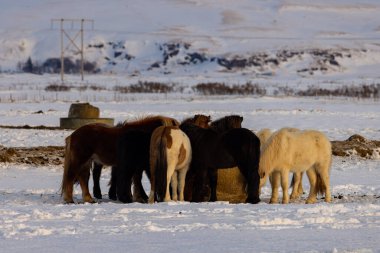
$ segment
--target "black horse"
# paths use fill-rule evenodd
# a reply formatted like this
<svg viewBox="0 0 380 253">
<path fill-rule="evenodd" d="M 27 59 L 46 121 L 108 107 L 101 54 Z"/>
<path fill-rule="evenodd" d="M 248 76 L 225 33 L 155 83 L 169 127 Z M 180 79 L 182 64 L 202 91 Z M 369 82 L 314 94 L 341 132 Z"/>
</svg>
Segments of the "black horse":
<svg viewBox="0 0 380 253">
<path fill-rule="evenodd" d="M 248 195 L 246 202 L 251 203 L 257 203 L 260 201 L 259 194 L 259 184 L 260 180 L 258 172 L 260 155 L 260 141 L 256 135 L 249 130 L 244 128 L 235 128 L 227 130 L 220 130 L 220 132 L 212 128 L 205 129 L 190 123 L 185 122 L 180 125 L 181 130 L 187 134 L 191 142 L 192 148 L 192 161 L 186 182 L 185 196 L 185 200 L 189 201 L 200 202 L 207 200 L 206 186 L 209 180 L 211 194 L 210 201 L 216 201 L 217 170 L 221 168 L 229 168 L 237 166 L 245 178 L 247 182 L 248 187 L 247 191 Z M 188 191 L 192 191 L 190 194 Z"/>
<path fill-rule="evenodd" d="M 120 139 L 118 145 L 118 159 L 117 166 L 112 167 L 109 195 L 110 199 L 116 200 L 117 199 L 124 203 L 129 203 L 133 202 L 133 198 L 131 190 L 132 183 L 132 179 L 137 180 L 136 176 L 140 175 L 140 182 L 144 170 L 150 180 L 149 158 L 150 140 L 153 133 L 139 130 L 131 130 L 124 134 Z M 143 192 L 147 198 L 145 191 L 142 188 L 140 193 Z"/>
<path fill-rule="evenodd" d="M 132 178 L 133 182 L 133 200 L 142 203 L 147 203 L 148 197 L 143 187 L 141 182 L 144 170 L 149 178 L 150 176 L 149 164 L 144 164 L 145 166 L 141 168 L 137 169 L 133 169 L 134 173 Z M 103 166 L 104 165 L 94 162 L 93 163 L 92 175 L 93 177 L 93 192 L 94 196 L 98 199 L 102 199 L 102 195 L 100 185 L 100 178 Z M 142 143 L 139 144 L 144 146 L 144 139 L 146 148 L 146 139 L 149 135 L 149 133 L 145 133 L 138 130 L 133 130 L 135 131 L 128 132 L 122 137 L 118 144 L 119 147 L 123 147 L 125 149 L 125 145 L 133 145 L 136 140 L 129 137 L 131 135 L 137 132 L 140 133 L 136 134 L 142 136 Z M 116 183 L 118 177 L 116 172 L 118 171 L 116 166 L 112 166 L 111 171 L 111 179 L 109 183 L 110 186 L 108 194 L 110 199 L 117 200 Z M 144 160 L 146 157 L 146 153 L 149 152 L 149 142 L 148 145 L 148 151 L 145 149 L 143 149 L 145 155 Z M 119 122 L 115 127 L 122 127 L 124 123 Z M 147 159 L 149 163 L 149 155 Z M 120 152 L 125 152 L 125 150 Z M 120 160 L 120 157 L 117 158 Z M 129 182 L 127 184 L 131 184 Z"/>
</svg>

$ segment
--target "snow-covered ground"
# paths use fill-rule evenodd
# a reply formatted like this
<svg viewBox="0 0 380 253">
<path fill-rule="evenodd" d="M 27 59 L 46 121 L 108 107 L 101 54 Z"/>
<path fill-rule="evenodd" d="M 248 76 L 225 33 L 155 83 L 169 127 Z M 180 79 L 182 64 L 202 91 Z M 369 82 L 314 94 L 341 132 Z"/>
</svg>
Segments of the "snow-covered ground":
<svg viewBox="0 0 380 253">
<path fill-rule="evenodd" d="M 180 249 L 186 252 L 313 252 L 379 252 L 380 245 L 377 239 L 380 231 L 380 160 L 365 160 L 355 157 L 345 158 L 334 157 L 331 175 L 332 194 L 336 197 L 331 204 L 325 204 L 322 199 L 316 205 L 304 205 L 304 200 L 288 205 L 269 205 L 270 190 L 268 184 L 263 190 L 261 203 L 257 205 L 241 204 L 231 204 L 224 202 L 198 204 L 194 203 L 122 204 L 108 201 L 105 194 L 103 202 L 92 204 L 63 205 L 59 192 L 62 170 L 61 166 L 36 167 L 28 165 L 0 164 L 0 241 L 5 252 L 39 252 L 44 249 L 50 252 L 65 252 L 69 249 L 102 252 L 106 250 L 140 252 L 169 252 Z M 119 103 L 97 103 L 103 117 L 114 117 L 116 121 L 141 117 L 150 114 L 163 114 L 175 117 L 180 120 L 196 113 L 210 114 L 214 119 L 232 113 L 244 115 L 243 126 L 255 130 L 267 127 L 273 130 L 286 126 L 317 129 L 326 133 L 330 139 L 344 140 L 354 133 L 358 133 L 370 139 L 380 139 L 380 121 L 379 102 L 371 100 L 333 99 L 261 98 L 225 97 L 221 98 L 200 98 L 187 101 L 176 98 L 159 99 L 158 94 L 155 100 L 148 98 Z M 70 103 L 58 102 L 54 103 L 0 103 L 1 123 L 7 125 L 41 125 L 58 126 L 59 117 L 66 117 Z M 0 145 L 9 147 L 63 145 L 64 139 L 72 131 L 64 130 L 33 130 L 0 128 Z M 107 193 L 110 170 L 105 169 L 101 179 L 102 190 Z M 144 177 L 144 187 L 149 190 L 149 182 Z M 80 189 L 76 187 L 76 198 L 80 200 Z M 309 183 L 304 178 L 305 190 Z M 41 109 L 44 114 L 34 114 Z"/>
<path fill-rule="evenodd" d="M 100 108 L 101 117 L 112 117 L 116 122 L 156 114 L 171 116 L 180 120 L 198 113 L 211 115 L 214 120 L 230 113 L 244 116 L 243 127 L 256 131 L 266 127 L 275 130 L 284 127 L 321 130 L 332 140 L 344 140 L 354 134 L 359 134 L 369 139 L 380 140 L 380 97 L 369 99 L 325 97 L 300 98 L 276 92 L 291 89 L 298 91 L 314 87 L 327 89 L 380 84 L 380 3 L 376 0 L 313 1 L 287 0 L 252 1 L 248 0 L 156 0 L 122 1 L 86 0 L 78 1 L 19 0 L 0 0 L 0 125 L 59 126 L 59 118 L 67 116 L 71 101 L 89 102 Z M 124 204 L 108 201 L 107 196 L 97 204 L 64 205 L 59 194 L 63 166 L 38 166 L 0 162 L 0 252 L 66 252 L 70 251 L 111 252 L 311 252 L 380 252 L 380 163 L 377 155 L 368 160 L 353 156 L 344 158 L 334 156 L 331 174 L 332 193 L 335 197 L 332 203 L 326 205 L 321 198 L 316 205 L 304 205 L 305 193 L 300 201 L 287 205 L 269 205 L 270 187 L 264 186 L 260 204 L 196 203 Z M 41 67 L 48 58 L 58 58 L 60 54 L 59 22 L 49 22 L 61 18 L 94 19 L 94 29 L 86 22 L 84 35 L 85 60 L 95 64 L 102 73 L 86 75 L 83 82 L 78 75 L 65 75 L 65 85 L 71 88 L 66 92 L 49 92 L 44 89 L 50 85 L 62 85 L 58 74 L 22 74 L 18 73 L 30 57 L 34 67 Z M 65 137 L 72 131 L 0 128 L 0 145 L 10 147 L 63 146 Z M 231 85 L 256 84 L 268 91 L 267 96 L 205 96 L 194 91 L 194 84 L 216 82 Z M 158 82 L 177 86 L 176 92 L 164 94 L 121 94 L 114 87 L 135 84 L 140 81 Z M 110 175 L 108 168 L 101 177 L 101 188 L 106 194 Z M 70 47 L 64 53 L 74 62 L 79 59 L 76 48 Z M 67 32 L 74 37 L 78 30 L 78 23 L 65 23 Z M 80 201 L 80 190 L 77 186 L 74 196 Z M 149 190 L 149 182 L 144 178 L 144 187 Z M 304 177 L 304 187 L 308 193 L 308 182 Z"/>
</svg>

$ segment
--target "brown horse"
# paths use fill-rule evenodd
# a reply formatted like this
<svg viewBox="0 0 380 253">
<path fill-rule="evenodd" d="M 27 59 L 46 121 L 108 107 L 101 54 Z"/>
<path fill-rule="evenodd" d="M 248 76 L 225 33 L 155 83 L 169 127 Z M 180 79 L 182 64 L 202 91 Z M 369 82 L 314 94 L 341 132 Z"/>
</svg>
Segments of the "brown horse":
<svg viewBox="0 0 380 253">
<path fill-rule="evenodd" d="M 139 130 L 153 132 L 155 128 L 163 125 L 166 126 L 178 125 L 178 122 L 172 118 L 161 116 L 150 116 L 134 122 L 127 122 L 121 127 L 111 127 L 101 124 L 90 124 L 80 127 L 70 135 L 66 139 L 64 170 L 61 191 L 63 198 L 66 203 L 73 203 L 73 189 L 74 183 L 79 182 L 82 192 L 83 201 L 93 203 L 94 201 L 88 189 L 88 183 L 90 172 L 91 162 L 108 166 L 117 166 L 117 149 L 119 138 L 125 133 L 130 130 Z"/>
</svg>

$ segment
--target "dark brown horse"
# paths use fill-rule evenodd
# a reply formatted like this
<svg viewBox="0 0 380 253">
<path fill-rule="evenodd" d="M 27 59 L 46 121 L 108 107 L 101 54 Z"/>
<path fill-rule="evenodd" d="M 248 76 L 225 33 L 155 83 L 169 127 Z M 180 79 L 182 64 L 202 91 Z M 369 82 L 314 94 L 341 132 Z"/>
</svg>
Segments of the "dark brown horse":
<svg viewBox="0 0 380 253">
<path fill-rule="evenodd" d="M 93 161 L 99 164 L 110 166 L 117 166 L 118 142 L 120 137 L 128 131 L 136 129 L 151 132 L 156 128 L 163 125 L 167 126 L 174 125 L 178 125 L 178 122 L 172 118 L 161 116 L 151 116 L 134 122 L 126 123 L 121 127 L 111 127 L 101 124 L 90 124 L 80 127 L 70 135 L 66 139 L 64 170 L 62 182 L 62 192 L 63 198 L 66 203 L 73 203 L 73 187 L 75 182 L 79 182 L 82 192 L 83 201 L 93 203 L 94 200 L 89 192 L 88 185 L 91 163 Z"/>
<path fill-rule="evenodd" d="M 242 120 L 243 122 L 243 117 L 236 115 L 229 115 L 218 119 L 214 121 L 213 120 L 210 126 L 211 116 L 200 115 L 196 115 L 196 117 L 187 119 L 182 122 L 182 124 L 188 123 L 196 125 L 202 128 L 208 128 L 213 127 L 211 128 L 219 132 L 223 132 L 230 129 L 235 128 L 241 128 Z M 185 191 L 185 200 L 192 200 L 193 187 L 195 178 L 195 169 L 189 171 L 186 178 Z M 209 187 L 210 189 L 209 179 L 204 185 L 205 191 L 204 195 L 206 200 L 210 199 L 210 192 Z M 209 177 L 215 175 L 209 172 Z"/>
<path fill-rule="evenodd" d="M 180 127 L 188 136 L 191 142 L 193 155 L 190 169 L 187 175 L 195 177 L 193 184 L 185 187 L 192 190 L 192 194 L 191 199 L 185 199 L 189 201 L 199 202 L 207 200 L 207 194 L 204 189 L 209 180 L 211 191 L 210 201 L 216 201 L 217 170 L 221 168 L 229 168 L 237 166 L 247 181 L 248 187 L 248 195 L 247 202 L 252 203 L 257 203 L 260 201 L 259 196 L 259 180 L 258 170 L 260 155 L 260 142 L 256 135 L 249 130 L 244 128 L 235 128 L 227 130 L 216 130 L 212 128 L 205 129 L 193 124 L 183 122 Z M 236 120 L 241 124 L 242 118 Z"/>
</svg>

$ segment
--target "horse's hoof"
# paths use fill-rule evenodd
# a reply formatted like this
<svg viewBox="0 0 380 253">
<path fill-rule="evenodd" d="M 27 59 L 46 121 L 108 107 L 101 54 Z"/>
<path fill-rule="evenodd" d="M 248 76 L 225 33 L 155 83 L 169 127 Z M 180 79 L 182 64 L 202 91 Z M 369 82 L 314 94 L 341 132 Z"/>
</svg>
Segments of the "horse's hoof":
<svg viewBox="0 0 380 253">
<path fill-rule="evenodd" d="M 65 204 L 74 204 L 75 203 L 73 199 L 73 198 L 64 197 L 64 199 L 63 199 Z"/>
<path fill-rule="evenodd" d="M 100 193 L 95 193 L 94 191 L 94 197 L 97 199 L 102 199 L 102 194 Z"/>
<path fill-rule="evenodd" d="M 278 200 L 276 199 L 270 199 L 269 204 L 277 204 L 278 202 Z"/>
<path fill-rule="evenodd" d="M 119 198 L 119 201 L 123 203 L 132 203 L 133 202 L 132 198 L 125 198 L 121 197 L 123 198 Z"/>
<path fill-rule="evenodd" d="M 142 203 L 146 203 L 149 201 L 147 199 L 141 198 L 134 198 L 133 201 L 135 202 Z"/>
<path fill-rule="evenodd" d="M 97 203 L 92 197 L 90 198 L 85 198 L 84 201 L 85 202 L 92 204 Z"/>
<path fill-rule="evenodd" d="M 261 201 L 260 198 L 249 198 L 251 199 L 247 199 L 246 202 L 252 204 L 256 204 L 260 202 Z"/>
<path fill-rule="evenodd" d="M 109 199 L 116 201 L 117 200 L 117 196 L 116 193 L 115 193 L 111 191 L 108 193 Z"/>
<path fill-rule="evenodd" d="M 312 204 L 316 203 L 316 200 L 312 200 L 308 199 L 308 201 L 307 199 L 305 203 L 308 204 Z"/>
</svg>

